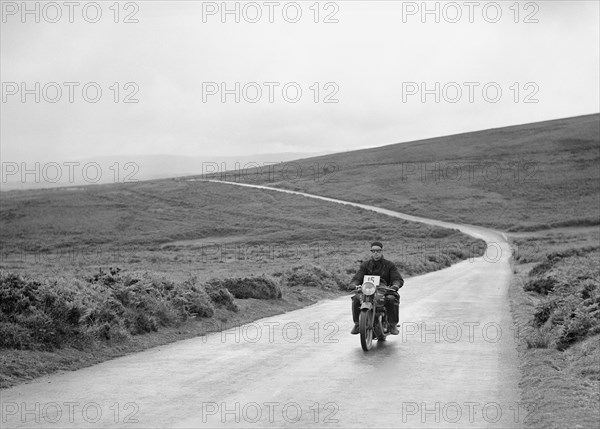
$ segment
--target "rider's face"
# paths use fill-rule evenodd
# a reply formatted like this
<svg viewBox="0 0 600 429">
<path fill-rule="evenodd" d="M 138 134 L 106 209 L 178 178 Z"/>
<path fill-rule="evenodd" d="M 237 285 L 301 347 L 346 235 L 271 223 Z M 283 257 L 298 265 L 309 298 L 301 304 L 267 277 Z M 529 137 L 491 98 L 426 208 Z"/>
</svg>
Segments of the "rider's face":
<svg viewBox="0 0 600 429">
<path fill-rule="evenodd" d="M 378 261 L 382 258 L 382 249 L 378 247 L 375 246 L 371 248 L 371 252 L 372 258 L 373 260 Z"/>
</svg>

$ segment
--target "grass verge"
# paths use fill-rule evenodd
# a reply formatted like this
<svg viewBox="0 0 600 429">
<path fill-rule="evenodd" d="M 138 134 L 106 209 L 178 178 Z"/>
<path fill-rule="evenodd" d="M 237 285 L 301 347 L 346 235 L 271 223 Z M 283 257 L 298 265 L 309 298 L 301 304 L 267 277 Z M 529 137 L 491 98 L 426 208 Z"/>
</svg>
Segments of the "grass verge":
<svg viewBox="0 0 600 429">
<path fill-rule="evenodd" d="M 98 273 L 87 279 L 62 279 L 58 287 L 56 280 L 37 281 L 8 273 L 1 273 L 0 290 L 3 299 L 0 314 L 0 326 L 2 330 L 2 352 L 0 356 L 0 387 L 5 388 L 52 372 L 78 369 L 120 356 L 171 342 L 203 335 L 310 305 L 322 299 L 337 297 L 344 292 L 338 288 L 317 284 L 308 289 L 264 276 L 239 279 L 214 279 L 207 283 L 197 284 L 191 279 L 186 282 L 177 284 L 169 280 L 149 275 L 138 276 L 112 269 Z M 235 299 L 239 291 L 252 290 L 252 298 Z"/>
<path fill-rule="evenodd" d="M 576 229 L 570 231 L 548 231 L 530 236 L 512 237 L 516 249 L 513 267 L 514 274 L 509 291 L 512 311 L 520 333 L 518 349 L 520 358 L 522 377 L 520 384 L 523 402 L 534 405 L 525 422 L 527 427 L 544 428 L 595 428 L 600 420 L 600 334 L 598 264 L 598 228 L 583 231 Z"/>
</svg>

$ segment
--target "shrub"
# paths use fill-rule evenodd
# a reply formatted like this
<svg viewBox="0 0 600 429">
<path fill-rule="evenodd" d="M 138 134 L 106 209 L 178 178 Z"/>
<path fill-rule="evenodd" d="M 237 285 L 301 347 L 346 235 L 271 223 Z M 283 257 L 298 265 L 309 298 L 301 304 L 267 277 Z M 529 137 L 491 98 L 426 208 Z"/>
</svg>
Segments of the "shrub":
<svg viewBox="0 0 600 429">
<path fill-rule="evenodd" d="M 543 277 L 541 278 L 537 278 L 526 282 L 524 286 L 525 291 L 535 292 L 544 295 L 548 295 L 554 288 L 557 283 L 557 280 L 551 277 Z"/>
<path fill-rule="evenodd" d="M 535 327 L 540 327 L 546 323 L 549 319 L 552 313 L 555 309 L 557 305 L 556 301 L 549 301 L 541 304 L 537 307 L 534 314 L 534 318 L 533 322 Z"/>
<path fill-rule="evenodd" d="M 210 317 L 215 313 L 210 299 L 202 286 L 196 285 L 193 279 L 178 285 L 170 281 L 145 274 L 140 276 L 122 275 L 119 268 L 112 268 L 108 271 L 102 270 L 83 279 L 54 279 L 41 282 L 10 273 L 0 272 L 0 347 L 9 348 L 50 350 L 68 344 L 77 347 L 84 343 L 95 340 L 114 340 L 158 330 L 160 326 L 175 326 L 190 316 Z"/>
<path fill-rule="evenodd" d="M 35 304 L 38 289 L 42 285 L 36 281 L 28 282 L 16 274 L 9 273 L 0 277 L 0 311 L 4 314 L 8 314 L 19 313 L 28 309 Z"/>
<path fill-rule="evenodd" d="M 528 275 L 533 278 L 541 276 L 547 273 L 553 266 L 557 262 L 558 258 L 554 257 L 548 256 L 548 260 L 535 265 L 530 271 Z"/>
<path fill-rule="evenodd" d="M 593 317 L 580 309 L 576 309 L 569 319 L 564 324 L 565 328 L 558 338 L 556 345 L 558 350 L 564 350 L 574 343 L 585 339 L 590 331 L 597 322 Z"/>
<path fill-rule="evenodd" d="M 326 289 L 333 289 L 346 290 L 351 277 L 338 271 L 328 271 L 316 265 L 303 265 L 294 267 L 285 271 L 281 279 L 281 285 L 288 287 L 312 287 Z"/>
<path fill-rule="evenodd" d="M 252 298 L 261 299 L 278 299 L 282 297 L 282 293 L 280 287 L 271 279 L 265 276 L 259 277 L 234 278 L 226 279 L 213 279 L 208 282 L 208 288 L 218 288 L 225 287 L 235 298 L 242 299 Z"/>
<path fill-rule="evenodd" d="M 238 312 L 239 308 L 235 302 L 235 298 L 230 291 L 221 284 L 216 282 L 212 284 L 208 284 L 204 287 L 210 299 L 214 304 L 225 308 L 231 311 Z"/>
<path fill-rule="evenodd" d="M 184 315 L 193 315 L 197 317 L 212 317 L 214 314 L 214 310 L 210 298 L 203 287 L 196 286 L 194 280 L 188 280 L 174 290 L 169 299 L 181 310 L 182 310 Z"/>
<path fill-rule="evenodd" d="M 542 343 L 553 344 L 559 350 L 564 350 L 574 344 L 592 336 L 600 333 L 600 274 L 597 267 L 597 263 L 600 253 L 596 247 L 587 249 L 570 249 L 554 253 L 548 256 L 547 260 L 535 266 L 529 273 L 530 279 L 523 288 L 546 296 L 536 308 L 532 322 L 533 326 L 544 331 L 544 338 Z M 532 342 L 536 342 L 534 335 Z"/>
<path fill-rule="evenodd" d="M 65 290 L 60 287 L 55 290 L 54 284 L 42 283 L 28 280 L 18 275 L 0 273 L 0 321 L 3 325 L 3 330 L 6 336 L 2 342 L 5 347 L 22 348 L 28 348 L 36 345 L 43 349 L 50 349 L 61 346 L 68 338 L 75 337 L 79 334 L 77 324 L 72 322 L 72 314 L 66 300 L 61 295 Z M 68 300 L 73 294 L 65 293 Z"/>
<path fill-rule="evenodd" d="M 551 335 L 548 329 L 540 328 L 536 328 L 525 337 L 525 340 L 528 348 L 548 348 L 551 343 Z"/>
<path fill-rule="evenodd" d="M 30 347 L 33 343 L 33 339 L 31 338 L 29 329 L 24 327 L 19 324 L 11 322 L 0 322 L 0 348 L 6 348 L 25 349 Z"/>
<path fill-rule="evenodd" d="M 133 335 L 136 335 L 158 330 L 157 322 L 155 317 L 144 312 L 138 311 L 134 309 L 127 309 L 125 316 L 125 325 L 130 333 Z"/>
</svg>

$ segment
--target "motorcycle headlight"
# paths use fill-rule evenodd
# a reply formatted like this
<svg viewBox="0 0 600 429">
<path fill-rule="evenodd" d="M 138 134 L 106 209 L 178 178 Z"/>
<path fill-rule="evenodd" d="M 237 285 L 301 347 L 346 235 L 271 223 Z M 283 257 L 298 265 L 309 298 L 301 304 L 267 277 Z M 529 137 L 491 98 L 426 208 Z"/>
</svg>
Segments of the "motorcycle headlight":
<svg viewBox="0 0 600 429">
<path fill-rule="evenodd" d="M 376 289 L 376 287 L 374 283 L 370 282 L 364 282 L 361 287 L 363 294 L 368 295 L 372 295 L 375 293 Z"/>
</svg>

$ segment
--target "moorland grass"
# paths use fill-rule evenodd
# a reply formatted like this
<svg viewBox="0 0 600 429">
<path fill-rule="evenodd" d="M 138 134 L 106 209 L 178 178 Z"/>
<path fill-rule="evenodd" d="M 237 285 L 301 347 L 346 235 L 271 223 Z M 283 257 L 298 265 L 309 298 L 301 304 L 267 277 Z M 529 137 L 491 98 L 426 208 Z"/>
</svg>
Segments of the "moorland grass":
<svg viewBox="0 0 600 429">
<path fill-rule="evenodd" d="M 598 405 L 600 401 L 600 245 L 600 227 L 554 231 L 550 230 L 528 236 L 524 234 L 512 238 L 515 251 L 514 277 L 510 289 L 513 313 L 520 332 L 519 352 L 521 364 L 522 379 L 520 384 L 524 403 L 533 404 L 533 410 L 525 421 L 526 427 L 594 427 L 598 420 Z"/>
<path fill-rule="evenodd" d="M 600 225 L 598 208 L 600 184 L 600 114 L 591 115 L 475 132 L 328 155 L 263 168 L 214 173 L 209 178 L 273 186 L 382 207 L 415 215 L 454 222 L 474 224 L 512 231 L 527 231 L 568 226 Z"/>
</svg>

